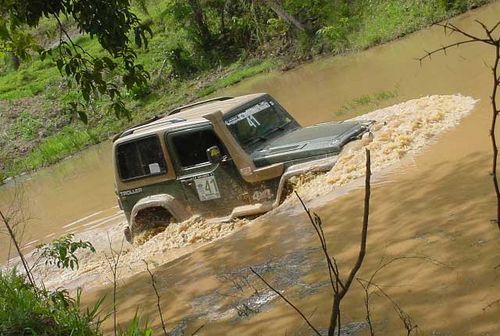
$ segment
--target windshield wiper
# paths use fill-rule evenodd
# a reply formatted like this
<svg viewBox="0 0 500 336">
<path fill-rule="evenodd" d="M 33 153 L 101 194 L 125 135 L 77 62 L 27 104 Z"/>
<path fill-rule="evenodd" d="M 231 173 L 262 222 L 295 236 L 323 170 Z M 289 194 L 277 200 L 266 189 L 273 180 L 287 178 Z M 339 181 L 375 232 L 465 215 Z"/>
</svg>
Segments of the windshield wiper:
<svg viewBox="0 0 500 336">
<path fill-rule="evenodd" d="M 285 130 L 285 127 L 291 122 L 287 122 L 285 123 L 274 128 L 273 128 L 267 132 L 265 134 L 253 137 L 252 138 L 252 139 L 248 141 L 243 144 L 245 146 L 249 146 L 254 144 L 258 142 L 264 142 L 268 140 L 269 140 L 269 135 L 279 130 Z"/>
<path fill-rule="evenodd" d="M 279 130 L 281 130 L 282 131 L 286 129 L 284 128 L 290 123 L 288 122 L 273 128 L 264 134 L 262 137 L 266 138 L 266 141 L 269 135 Z"/>
<path fill-rule="evenodd" d="M 263 136 L 258 136 L 254 137 L 250 140 L 244 143 L 244 146 L 247 146 L 252 145 L 258 142 L 263 142 L 267 141 L 267 138 Z"/>
</svg>

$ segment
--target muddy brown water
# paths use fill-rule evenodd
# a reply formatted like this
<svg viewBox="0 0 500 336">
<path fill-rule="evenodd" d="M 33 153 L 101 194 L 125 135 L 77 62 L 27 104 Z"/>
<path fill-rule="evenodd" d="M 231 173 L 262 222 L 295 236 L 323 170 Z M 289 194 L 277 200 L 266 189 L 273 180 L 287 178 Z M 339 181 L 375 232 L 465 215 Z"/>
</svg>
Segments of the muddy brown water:
<svg viewBox="0 0 500 336">
<path fill-rule="evenodd" d="M 367 279 L 382 261 L 402 257 L 382 272 L 375 280 L 414 320 L 423 335 L 500 335 L 500 269 L 500 239 L 498 230 L 490 222 L 496 208 L 490 177 L 490 146 L 488 131 L 491 112 L 489 102 L 492 80 L 485 63 L 491 63 L 494 51 L 483 46 L 461 47 L 420 66 L 414 59 L 429 50 L 455 40 L 445 37 L 441 29 L 430 28 L 397 41 L 359 53 L 321 60 L 285 73 L 274 73 L 258 76 L 226 90 L 224 94 L 241 94 L 259 91 L 271 93 L 303 124 L 345 119 L 379 107 L 427 95 L 460 93 L 480 100 L 472 114 L 401 168 L 393 171 L 373 187 L 368 253 L 359 276 Z M 198 335 L 244 335 L 311 334 L 299 317 L 249 274 L 248 267 L 252 266 L 288 295 L 320 328 L 327 326 L 329 307 L 328 279 L 314 233 L 302 212 L 297 208 L 286 208 L 265 215 L 233 234 L 156 268 L 155 273 L 160 290 L 163 311 L 169 327 L 182 334 L 190 334 L 201 325 L 205 325 Z M 24 244 L 37 240 L 41 242 L 68 232 L 109 227 L 121 221 L 114 199 L 108 144 L 103 144 L 31 176 L 20 182 L 31 219 L 25 229 Z M 331 251 L 336 255 L 344 275 L 357 254 L 362 209 L 363 191 L 359 189 L 338 197 L 327 195 L 314 200 L 311 205 L 323 219 Z M 130 320 L 138 309 L 158 328 L 159 322 L 155 308 L 156 298 L 149 284 L 149 275 L 142 273 L 120 282 L 118 296 L 121 324 Z M 363 290 L 356 283 L 342 305 L 345 334 L 368 335 L 364 322 Z M 380 335 L 403 335 L 402 324 L 387 299 L 374 295 L 372 299 L 372 318 Z M 479 32 L 476 18 L 490 25 L 500 19 L 500 1 L 457 18 L 453 23 L 472 32 Z M 393 97 L 370 105 L 351 104 L 360 97 L 377 95 L 383 92 L 392 92 Z M 14 193 L 14 186 L 10 184 L 0 189 L 0 205 L 4 208 Z M 85 300 L 89 303 L 104 294 L 109 294 L 110 287 L 93 288 Z M 6 237 L 0 236 L 2 259 L 6 256 Z M 110 333 L 110 321 L 104 327 Z"/>
</svg>

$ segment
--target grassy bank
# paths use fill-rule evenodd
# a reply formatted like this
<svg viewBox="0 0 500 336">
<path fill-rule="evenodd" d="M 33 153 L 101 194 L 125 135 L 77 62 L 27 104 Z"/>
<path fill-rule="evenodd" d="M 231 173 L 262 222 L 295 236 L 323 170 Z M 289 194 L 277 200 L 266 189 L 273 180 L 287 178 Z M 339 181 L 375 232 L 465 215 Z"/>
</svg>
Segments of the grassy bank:
<svg viewBox="0 0 500 336">
<path fill-rule="evenodd" d="M 24 335 L 69 335 L 92 336 L 103 335 L 98 330 L 99 324 L 95 325 L 96 315 L 98 308 L 81 313 L 80 310 L 79 297 L 75 300 L 64 291 L 48 292 L 40 289 L 36 290 L 20 276 L 14 273 L 4 274 L 0 272 L 0 334 L 5 336 Z"/>
<path fill-rule="evenodd" d="M 227 47 L 227 56 L 222 50 L 216 55 L 201 51 L 192 41 L 192 33 L 179 18 L 169 14 L 175 1 L 163 0 L 156 2 L 146 2 L 148 7 L 146 11 L 138 9 L 143 19 L 151 21 L 155 35 L 151 40 L 148 50 L 138 51 L 140 61 L 151 74 L 150 85 L 140 90 L 126 93 L 126 101 L 132 112 L 131 120 L 117 119 L 108 111 L 106 101 L 96 101 L 88 110 L 89 122 L 86 126 L 64 108 L 70 101 L 78 100 L 78 92 L 59 73 L 50 60 L 42 60 L 35 58 L 14 71 L 6 62 L 0 69 L 0 181 L 7 177 L 49 165 L 88 146 L 105 140 L 123 128 L 153 115 L 165 113 L 171 108 L 216 92 L 223 88 L 260 73 L 298 64 L 320 55 L 336 54 L 361 50 L 399 37 L 491 1 L 485 0 L 461 0 L 451 1 L 409 0 L 368 1 L 360 0 L 330 4 L 318 8 L 317 2 L 309 11 L 315 15 L 322 15 L 317 19 L 322 22 L 311 34 L 299 33 L 268 10 L 263 9 L 258 14 L 266 19 L 259 25 L 255 26 L 258 42 Z M 94 55 L 102 52 L 95 40 L 82 36 L 74 40 Z M 288 0 L 283 3 L 291 13 L 303 13 L 300 2 Z M 233 25 L 244 26 L 247 18 L 243 14 L 231 21 Z M 356 108 L 350 105 L 341 109 Z"/>
<path fill-rule="evenodd" d="M 40 288 L 34 288 L 24 277 L 13 272 L 9 273 L 0 273 L 0 335 L 5 336 L 33 335 L 48 336 L 65 336 L 69 335 L 80 336 L 102 336 L 101 324 L 109 315 L 103 317 L 102 306 L 102 299 L 93 306 L 84 310 L 80 302 L 82 291 L 78 290 L 75 297 L 71 297 L 67 290 L 61 289 L 50 291 Z M 136 315 L 127 327 L 122 329 L 117 328 L 115 335 L 124 336 L 153 336 L 153 330 Z"/>
</svg>

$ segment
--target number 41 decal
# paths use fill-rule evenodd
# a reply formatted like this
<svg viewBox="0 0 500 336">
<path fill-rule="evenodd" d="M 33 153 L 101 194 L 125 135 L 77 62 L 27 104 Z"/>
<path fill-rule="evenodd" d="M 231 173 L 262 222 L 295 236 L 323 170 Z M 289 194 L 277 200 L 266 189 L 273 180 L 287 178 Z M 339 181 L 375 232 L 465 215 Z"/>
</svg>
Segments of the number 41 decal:
<svg viewBox="0 0 500 336">
<path fill-rule="evenodd" d="M 195 178 L 195 182 L 196 188 L 200 201 L 205 201 L 222 198 L 221 197 L 220 193 L 215 177 L 211 174 Z"/>
</svg>

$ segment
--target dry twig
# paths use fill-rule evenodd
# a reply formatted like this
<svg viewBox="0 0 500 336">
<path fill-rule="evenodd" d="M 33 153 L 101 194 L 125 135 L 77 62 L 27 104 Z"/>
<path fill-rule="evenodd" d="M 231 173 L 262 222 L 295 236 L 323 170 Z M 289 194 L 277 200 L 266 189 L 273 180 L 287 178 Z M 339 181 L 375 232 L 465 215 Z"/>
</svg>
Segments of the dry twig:
<svg viewBox="0 0 500 336">
<path fill-rule="evenodd" d="M 316 335 L 321 336 L 321 334 L 314 326 L 304 314 L 301 310 L 290 301 L 282 294 L 265 280 L 260 274 L 251 267 L 250 268 L 251 272 L 257 276 L 264 284 L 281 298 L 300 315 L 303 319 L 308 325 L 316 334 Z"/>
<path fill-rule="evenodd" d="M 362 229 L 358 256 L 354 265 L 348 275 L 345 281 L 341 278 L 335 257 L 329 253 L 321 220 L 318 215 L 310 211 L 297 193 L 296 194 L 317 234 L 326 260 L 330 279 L 330 283 L 333 291 L 333 296 L 328 336 L 334 336 L 336 332 L 340 336 L 341 322 L 341 311 L 340 306 L 342 300 L 348 292 L 353 281 L 363 262 L 366 251 L 366 246 L 368 231 L 370 205 L 371 187 L 371 166 L 370 151 L 366 149 L 366 163 L 365 186 L 364 208 Z M 268 283 L 261 275 L 252 268 L 249 269 L 274 292 L 296 311 L 315 333 L 320 335 L 317 329 L 309 320 L 300 309 L 291 302 L 282 294 Z"/>
<path fill-rule="evenodd" d="M 121 244 L 119 251 L 115 251 L 112 246 L 111 239 L 108 234 L 108 238 L 109 248 L 111 253 L 110 257 L 106 256 L 106 260 L 111 271 L 113 276 L 113 299 L 112 297 L 113 303 L 113 317 L 114 335 L 117 336 L 118 329 L 117 326 L 117 304 L 116 306 L 117 298 L 117 289 L 118 271 L 118 267 L 123 250 L 123 238 Z"/>
<path fill-rule="evenodd" d="M 14 232 L 8 220 L 1 210 L 0 211 L 0 216 L 2 220 L 15 247 L 21 260 L 24 270 L 25 268 L 26 275 L 36 294 L 37 288 L 34 279 L 29 266 L 20 248 L 19 244 L 17 240 Z"/>
<path fill-rule="evenodd" d="M 165 336 L 168 336 L 169 334 L 166 329 L 166 326 L 163 318 L 163 314 L 161 308 L 161 301 L 159 293 L 157 289 L 155 279 L 153 274 L 149 268 L 149 266 L 146 260 L 142 259 L 146 266 L 147 271 L 149 274 L 151 279 L 151 283 L 157 298 L 157 308 L 160 318 L 163 331 Z"/>
<path fill-rule="evenodd" d="M 496 125 L 500 110 L 497 103 L 497 94 L 500 83 L 500 34 L 496 31 L 500 26 L 500 21 L 490 28 L 480 21 L 476 19 L 476 23 L 480 25 L 483 30 L 484 36 L 478 36 L 467 32 L 451 23 L 437 24 L 439 26 L 443 27 L 445 34 L 451 35 L 457 34 L 465 38 L 464 40 L 446 45 L 429 52 L 425 51 L 425 55 L 417 59 L 421 64 L 423 60 L 431 59 L 432 55 L 442 53 L 446 55 L 448 49 L 466 44 L 477 43 L 485 44 L 494 48 L 495 52 L 495 59 L 491 68 L 492 76 L 492 92 L 490 97 L 492 108 L 492 116 L 490 130 L 490 136 L 492 148 L 492 163 L 491 174 L 497 201 L 497 214 L 495 222 L 500 230 L 500 189 L 497 174 L 498 150 L 496 134 Z"/>
</svg>

